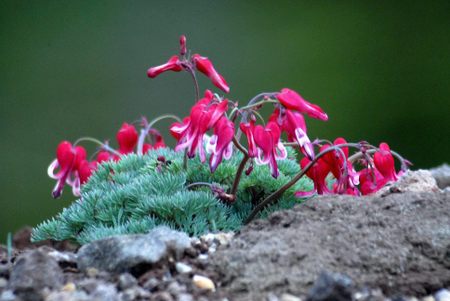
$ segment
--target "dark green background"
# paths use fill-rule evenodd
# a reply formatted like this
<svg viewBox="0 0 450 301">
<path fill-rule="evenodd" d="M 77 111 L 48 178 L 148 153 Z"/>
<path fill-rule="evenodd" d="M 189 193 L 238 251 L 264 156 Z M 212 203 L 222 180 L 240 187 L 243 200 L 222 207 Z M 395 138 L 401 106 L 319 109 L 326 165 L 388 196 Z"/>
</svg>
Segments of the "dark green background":
<svg viewBox="0 0 450 301">
<path fill-rule="evenodd" d="M 64 139 L 73 141 L 82 135 L 114 140 L 115 133 L 123 121 L 132 121 L 145 114 L 150 118 L 169 112 L 186 115 L 193 102 L 193 88 L 188 73 L 165 74 L 154 80 L 146 78 L 146 68 L 165 61 L 178 50 L 178 36 L 186 33 L 190 49 L 209 57 L 231 86 L 231 98 L 242 103 L 261 91 L 274 91 L 286 87 L 297 90 L 307 99 L 320 105 L 331 117 L 327 123 L 308 119 L 310 137 L 334 138 L 339 135 L 355 141 L 364 139 L 376 144 L 386 141 L 415 164 L 414 168 L 431 167 L 448 160 L 450 147 L 448 115 L 450 111 L 449 91 L 450 65 L 450 1 L 395 2 L 391 1 L 294 1 L 288 2 L 235 1 L 0 1 L 0 98 L 1 102 L 0 121 L 1 154 L 0 159 L 0 243 L 8 233 L 25 224 L 33 225 L 55 214 L 74 199 L 67 188 L 62 199 L 54 200 L 49 196 L 55 182 L 46 176 L 47 165 L 54 159 L 56 145 Z M 212 87 L 208 80 L 201 78 L 202 89 Z M 161 129 L 169 124 L 160 123 Z"/>
</svg>

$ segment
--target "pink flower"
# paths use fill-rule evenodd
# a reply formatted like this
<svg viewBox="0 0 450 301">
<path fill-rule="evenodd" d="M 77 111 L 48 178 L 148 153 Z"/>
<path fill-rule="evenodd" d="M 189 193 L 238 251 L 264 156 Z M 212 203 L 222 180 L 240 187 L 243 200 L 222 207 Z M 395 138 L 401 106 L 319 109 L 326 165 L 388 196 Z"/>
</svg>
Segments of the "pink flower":
<svg viewBox="0 0 450 301">
<path fill-rule="evenodd" d="M 124 122 L 121 128 L 118 132 L 116 136 L 119 146 L 119 151 L 121 154 L 125 154 L 132 153 L 138 141 L 138 134 L 134 126 Z"/>
<path fill-rule="evenodd" d="M 375 168 L 374 168 L 369 167 L 364 169 L 359 172 L 360 188 L 360 190 L 363 195 L 367 195 L 375 192 L 382 188 L 387 182 L 387 181 L 379 171 Z"/>
<path fill-rule="evenodd" d="M 301 191 L 296 192 L 295 195 L 298 197 L 307 197 L 311 196 L 315 193 L 322 195 L 323 194 L 328 194 L 332 192 L 327 188 L 326 178 L 330 170 L 328 164 L 321 157 L 317 162 L 313 164 L 311 168 L 305 174 L 313 181 L 314 185 L 314 189 L 310 191 L 305 192 Z M 305 157 L 300 161 L 301 168 L 304 169 L 311 161 L 309 158 Z"/>
<path fill-rule="evenodd" d="M 177 55 L 174 55 L 169 59 L 167 63 L 154 67 L 148 68 L 147 73 L 148 77 L 153 78 L 154 78 L 160 74 L 167 71 L 173 71 L 178 72 L 182 70 L 183 70 L 183 68 L 179 59 Z"/>
<path fill-rule="evenodd" d="M 383 177 L 388 181 L 397 181 L 398 178 L 395 170 L 395 166 L 394 159 L 391 153 L 390 146 L 386 143 L 381 143 L 379 146 L 379 151 L 375 152 L 373 160 L 376 167 Z"/>
<path fill-rule="evenodd" d="M 56 158 L 50 165 L 48 169 L 48 175 L 52 178 L 57 180 L 56 186 L 53 190 L 52 194 L 54 198 L 60 197 L 65 184 L 72 186 L 74 194 L 79 196 L 79 191 L 76 186 L 76 181 L 80 182 L 79 174 L 79 170 L 83 167 L 82 162 L 86 157 L 86 152 L 84 148 L 80 146 L 73 147 L 71 143 L 67 141 L 63 141 L 58 145 L 56 154 Z M 55 175 L 55 170 L 59 168 L 59 170 Z"/>
<path fill-rule="evenodd" d="M 258 155 L 256 158 L 256 163 L 260 165 L 264 164 L 268 164 L 271 171 L 272 177 L 277 178 L 279 174 L 277 164 L 277 159 L 285 159 L 287 156 L 287 152 L 284 146 L 280 141 L 281 131 L 278 125 L 274 121 L 269 121 L 266 127 L 259 125 L 255 126 L 253 133 L 255 143 L 258 149 Z"/>
<path fill-rule="evenodd" d="M 253 158 L 257 156 L 257 149 L 254 137 L 254 130 L 255 126 L 253 120 L 249 121 L 251 122 L 242 123 L 240 124 L 240 128 L 242 132 L 246 135 L 248 143 L 248 154 L 250 158 Z"/>
<path fill-rule="evenodd" d="M 304 113 L 313 118 L 319 119 L 324 121 L 328 120 L 327 114 L 317 105 L 310 103 L 304 99 L 296 92 L 288 88 L 284 88 L 276 96 L 279 101 L 282 105 L 288 109 L 297 111 L 301 113 Z"/>
<path fill-rule="evenodd" d="M 211 80 L 214 85 L 226 93 L 229 93 L 230 89 L 224 78 L 216 71 L 213 65 L 210 60 L 206 57 L 203 57 L 198 54 L 194 54 L 192 57 L 192 61 L 193 61 L 197 69 L 204 74 Z"/>
<path fill-rule="evenodd" d="M 184 119 L 182 123 L 174 123 L 170 129 L 171 134 L 178 140 L 175 150 L 178 151 L 188 148 L 187 154 L 189 158 L 195 157 L 195 153 L 198 149 L 201 161 L 204 162 L 206 158 L 203 146 L 204 137 L 206 132 L 213 127 L 228 109 L 228 100 L 224 100 L 220 102 L 215 101 L 211 92 L 208 89 L 205 93 L 204 98 L 200 100 L 193 106 L 189 117 Z"/>
<path fill-rule="evenodd" d="M 285 113 L 281 120 L 281 130 L 287 133 L 287 140 L 290 142 L 297 142 L 300 147 L 300 149 L 304 155 L 311 159 L 315 158 L 314 157 L 314 148 L 307 135 L 307 131 L 305 122 L 304 118 L 300 113 L 293 111 L 289 110 L 285 110 Z M 269 119 L 273 121 L 277 121 L 280 117 L 280 110 L 275 108 L 275 110 Z"/>
<path fill-rule="evenodd" d="M 206 149 L 208 153 L 211 153 L 210 160 L 210 166 L 211 172 L 214 172 L 219 164 L 221 163 L 223 158 L 230 159 L 232 154 L 233 149 L 233 145 L 232 140 L 234 136 L 234 124 L 223 115 L 219 120 L 214 127 L 214 134 L 208 142 Z"/>
</svg>

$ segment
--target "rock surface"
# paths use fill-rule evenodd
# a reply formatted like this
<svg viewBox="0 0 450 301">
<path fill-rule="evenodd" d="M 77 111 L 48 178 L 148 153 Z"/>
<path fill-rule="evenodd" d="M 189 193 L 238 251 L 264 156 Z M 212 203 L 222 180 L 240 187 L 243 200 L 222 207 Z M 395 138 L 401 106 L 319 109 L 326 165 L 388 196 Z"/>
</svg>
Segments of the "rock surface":
<svg viewBox="0 0 450 301">
<path fill-rule="evenodd" d="M 89 268 L 93 268 L 110 272 L 119 273 L 131 271 L 138 268 L 143 265 L 153 265 L 158 263 L 172 252 L 178 256 L 183 253 L 186 248 L 190 247 L 190 238 L 184 233 L 172 230 L 166 227 L 158 227 L 147 234 L 125 235 L 106 238 L 89 243 L 80 248 L 77 261 L 78 267 L 82 270 Z"/>
<path fill-rule="evenodd" d="M 319 274 L 323 271 L 339 272 L 350 276 L 356 286 L 379 288 L 387 295 L 400 294 L 414 296 L 423 296 L 434 292 L 441 288 L 450 286 L 450 192 L 442 193 L 400 193 L 390 194 L 383 197 L 376 196 L 356 198 L 341 196 L 317 197 L 297 206 L 293 209 L 274 213 L 266 220 L 258 220 L 245 227 L 231 242 L 227 248 L 219 249 L 211 255 L 212 269 L 220 274 L 220 287 L 237 300 L 263 300 L 270 291 L 279 295 L 286 292 L 302 297 L 306 296 Z"/>
<path fill-rule="evenodd" d="M 45 251 L 39 249 L 26 252 L 19 257 L 13 266 L 10 276 L 9 287 L 15 294 L 25 300 L 42 300 L 43 297 L 40 292 L 45 288 L 52 289 L 59 289 L 62 285 L 63 273 L 55 259 L 48 255 Z"/>
<path fill-rule="evenodd" d="M 437 184 L 439 188 L 444 189 L 450 186 L 450 165 L 449 165 L 445 163 L 437 167 L 430 170 L 431 173 L 436 180 Z"/>
</svg>

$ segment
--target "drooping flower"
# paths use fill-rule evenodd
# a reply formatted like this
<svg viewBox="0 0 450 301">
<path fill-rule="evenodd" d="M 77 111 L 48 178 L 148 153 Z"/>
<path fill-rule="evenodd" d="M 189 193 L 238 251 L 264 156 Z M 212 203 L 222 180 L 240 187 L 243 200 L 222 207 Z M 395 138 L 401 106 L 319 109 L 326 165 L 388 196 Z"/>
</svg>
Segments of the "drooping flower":
<svg viewBox="0 0 450 301">
<path fill-rule="evenodd" d="M 382 188 L 387 182 L 387 181 L 380 172 L 375 168 L 370 166 L 364 169 L 363 169 L 359 172 L 360 188 L 361 193 L 364 195 L 372 194 Z"/>
<path fill-rule="evenodd" d="M 206 149 L 208 153 L 211 153 L 210 160 L 210 168 L 211 172 L 214 172 L 219 164 L 221 163 L 223 158 L 230 159 L 233 151 L 233 145 L 232 140 L 234 136 L 234 123 L 229 120 L 223 115 L 219 120 L 214 127 L 214 134 L 208 141 Z"/>
<path fill-rule="evenodd" d="M 316 161 L 306 173 L 306 175 L 313 181 L 314 185 L 313 190 L 309 191 L 298 191 L 294 194 L 298 197 L 307 197 L 311 196 L 315 193 L 322 195 L 323 194 L 327 194 L 332 193 L 327 186 L 326 179 L 327 176 L 330 171 L 328 164 L 321 158 Z M 305 157 L 300 161 L 301 169 L 305 169 L 307 165 L 311 163 L 311 159 Z"/>
<path fill-rule="evenodd" d="M 52 194 L 55 199 L 61 196 L 63 188 L 66 183 L 73 187 L 75 181 L 79 181 L 79 176 L 78 171 L 80 168 L 82 161 L 86 159 L 86 152 L 84 148 L 80 146 L 73 147 L 71 143 L 67 141 L 63 141 L 58 145 L 56 153 L 56 158 L 50 165 L 48 169 L 48 175 L 52 178 L 58 180 L 53 190 Z M 59 171 L 55 173 L 55 172 L 59 167 Z M 74 189 L 74 194 L 76 191 Z"/>
<path fill-rule="evenodd" d="M 272 177 L 277 178 L 279 174 L 277 163 L 277 160 L 281 160 L 287 158 L 287 152 L 284 146 L 280 140 L 281 131 L 278 125 L 274 121 L 269 121 L 265 127 L 258 125 L 254 127 L 253 134 L 255 143 L 257 147 L 257 156 L 255 162 L 260 165 L 264 164 L 268 164 L 271 171 Z"/>
<path fill-rule="evenodd" d="M 254 136 L 255 123 L 253 119 L 251 121 L 244 123 L 240 123 L 240 128 L 242 132 L 246 135 L 248 144 L 248 154 L 250 158 L 253 158 L 257 156 L 257 149 Z"/>
<path fill-rule="evenodd" d="M 284 88 L 276 96 L 279 101 L 285 108 L 307 114 L 309 116 L 313 118 L 318 119 L 325 121 L 328 120 L 327 114 L 317 105 L 308 102 L 296 92 L 288 88 Z"/>
<path fill-rule="evenodd" d="M 222 75 L 219 74 L 215 69 L 212 63 L 207 57 L 203 57 L 198 54 L 194 54 L 192 57 L 192 61 L 193 61 L 197 69 L 208 77 L 216 87 L 220 89 L 226 93 L 229 93 L 230 89 L 228 85 Z"/>
<path fill-rule="evenodd" d="M 287 133 L 287 140 L 290 142 L 297 142 L 303 154 L 309 158 L 314 160 L 314 148 L 307 134 L 306 124 L 304 118 L 300 113 L 293 111 L 287 109 L 281 119 L 281 127 L 282 131 Z M 279 122 L 278 121 L 280 118 L 280 111 L 277 107 L 274 111 L 270 118 L 270 120 Z"/>
<path fill-rule="evenodd" d="M 138 141 L 138 134 L 134 126 L 124 122 L 121 128 L 118 132 L 116 136 L 118 144 L 119 144 L 119 151 L 121 154 L 125 154 L 132 153 Z"/>
<path fill-rule="evenodd" d="M 376 167 L 383 177 L 388 181 L 397 181 L 398 178 L 395 169 L 395 163 L 389 145 L 386 143 L 380 143 L 378 151 L 374 154 L 373 160 Z"/>
<path fill-rule="evenodd" d="M 167 62 L 167 63 L 154 67 L 148 68 L 147 73 L 148 77 L 153 78 L 154 78 L 160 74 L 167 71 L 173 71 L 178 72 L 183 70 L 183 68 L 180 61 L 178 56 L 174 54 Z"/>
<path fill-rule="evenodd" d="M 217 72 L 212 63 L 207 57 L 200 56 L 199 54 L 195 54 L 190 58 L 186 56 L 187 51 L 186 44 L 186 38 L 183 34 L 179 39 L 180 45 L 180 51 L 179 49 L 180 56 L 176 55 L 172 56 L 166 63 L 158 66 L 149 68 L 147 72 L 148 77 L 153 78 L 166 71 L 173 71 L 177 72 L 185 70 L 192 74 L 195 79 L 194 72 L 195 69 L 204 74 L 211 80 L 214 85 L 226 93 L 229 93 L 230 88 L 229 87 L 222 75 Z"/>
<path fill-rule="evenodd" d="M 205 93 L 204 98 L 198 101 L 192 108 L 189 117 L 184 119 L 182 123 L 174 123 L 170 128 L 171 135 L 178 140 L 175 150 L 179 151 L 187 148 L 187 156 L 192 159 L 195 155 L 195 153 L 198 149 L 201 161 L 204 162 L 206 158 L 203 146 L 204 137 L 207 131 L 212 128 L 228 109 L 228 100 L 223 100 L 219 102 L 215 101 L 212 93 L 208 89 Z"/>
</svg>

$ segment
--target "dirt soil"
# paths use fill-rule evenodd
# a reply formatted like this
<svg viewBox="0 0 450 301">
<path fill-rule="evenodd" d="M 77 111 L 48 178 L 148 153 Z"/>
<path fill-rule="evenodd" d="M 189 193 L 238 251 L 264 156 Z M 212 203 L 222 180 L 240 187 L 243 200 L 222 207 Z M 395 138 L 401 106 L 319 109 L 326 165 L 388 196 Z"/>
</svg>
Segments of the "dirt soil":
<svg viewBox="0 0 450 301">
<path fill-rule="evenodd" d="M 354 198 L 346 196 L 317 197 L 297 206 L 293 209 L 272 214 L 268 220 L 258 220 L 242 229 L 227 248 L 221 249 L 214 253 L 211 259 L 211 269 L 219 275 L 221 290 L 233 300 L 265 300 L 270 293 L 277 295 L 284 293 L 305 297 L 322 270 L 347 274 L 358 287 L 380 288 L 387 295 L 425 296 L 450 285 L 450 191 L 438 193 L 396 193 L 381 197 L 368 197 Z"/>
</svg>

